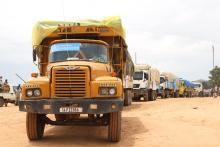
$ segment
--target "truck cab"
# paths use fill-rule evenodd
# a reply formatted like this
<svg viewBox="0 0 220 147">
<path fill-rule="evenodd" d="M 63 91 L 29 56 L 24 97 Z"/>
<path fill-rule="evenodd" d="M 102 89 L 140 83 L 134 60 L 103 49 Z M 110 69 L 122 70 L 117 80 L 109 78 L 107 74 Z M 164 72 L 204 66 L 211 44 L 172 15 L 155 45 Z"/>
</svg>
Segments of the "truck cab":
<svg viewBox="0 0 220 147">
<path fill-rule="evenodd" d="M 159 77 L 160 75 L 159 70 L 155 69 L 157 68 L 152 68 L 152 67 L 146 64 L 139 64 L 135 65 L 135 72 L 133 76 L 133 81 L 134 99 L 140 100 L 141 96 L 142 97 L 144 98 L 144 102 L 145 101 L 151 100 L 150 101 L 156 100 L 157 96 L 157 92 L 159 87 Z"/>
<path fill-rule="evenodd" d="M 142 71 L 136 71 L 134 72 L 133 81 L 134 97 L 136 99 L 140 99 L 140 97 L 144 97 L 144 100 L 147 101 L 148 99 L 148 91 L 147 93 L 148 87 L 148 71 L 144 70 Z"/>
<path fill-rule="evenodd" d="M 163 72 L 160 76 L 160 82 L 159 95 L 163 98 L 174 97 L 178 97 L 179 95 L 179 80 L 173 73 L 169 72 Z"/>
<path fill-rule="evenodd" d="M 165 76 L 161 75 L 160 76 L 160 83 L 158 93 L 159 97 L 160 95 L 162 99 L 163 98 L 165 97 L 165 91 L 164 91 L 166 88 L 166 83 L 167 81 Z"/>
<path fill-rule="evenodd" d="M 193 83 L 195 92 L 195 96 L 203 97 L 203 87 L 202 83 L 194 81 L 191 83 Z"/>
<path fill-rule="evenodd" d="M 194 88 L 194 84 L 191 82 L 187 80 L 181 78 L 180 81 L 179 95 L 183 97 L 192 97 L 193 96 Z"/>
</svg>

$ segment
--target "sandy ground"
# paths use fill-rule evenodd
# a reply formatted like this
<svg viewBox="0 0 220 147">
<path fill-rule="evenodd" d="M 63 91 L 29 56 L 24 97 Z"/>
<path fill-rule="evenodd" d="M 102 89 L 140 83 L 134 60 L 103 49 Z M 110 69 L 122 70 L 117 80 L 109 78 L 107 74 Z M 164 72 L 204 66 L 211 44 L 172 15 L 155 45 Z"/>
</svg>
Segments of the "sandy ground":
<svg viewBox="0 0 220 147">
<path fill-rule="evenodd" d="M 46 126 L 45 135 L 43 139 L 39 141 L 29 141 L 26 136 L 25 119 L 25 112 L 19 112 L 17 107 L 10 103 L 8 107 L 0 107 L 0 146 L 5 147 L 9 146 L 10 147 L 18 146 L 22 147 L 29 146 L 38 146 L 42 147 L 50 146 L 54 147 L 67 146 L 65 147 L 76 146 L 102 147 L 107 146 L 128 147 L 132 146 L 141 147 L 193 147 L 220 147 L 220 98 L 212 99 L 214 98 L 180 98 L 178 99 L 169 99 L 159 100 L 152 102 L 133 102 L 132 106 L 126 107 L 123 112 L 122 125 L 122 140 L 118 143 L 111 143 L 106 140 L 107 132 L 107 127 L 87 127 L 68 126 L 64 127 L 58 126 Z"/>
</svg>

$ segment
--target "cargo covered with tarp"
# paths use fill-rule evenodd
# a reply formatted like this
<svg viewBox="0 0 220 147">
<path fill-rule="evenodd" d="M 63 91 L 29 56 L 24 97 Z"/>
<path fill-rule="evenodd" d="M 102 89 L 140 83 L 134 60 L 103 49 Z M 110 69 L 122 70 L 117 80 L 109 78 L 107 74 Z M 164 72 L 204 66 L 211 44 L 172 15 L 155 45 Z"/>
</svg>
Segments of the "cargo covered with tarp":
<svg viewBox="0 0 220 147">
<path fill-rule="evenodd" d="M 160 73 L 158 69 L 154 68 L 151 68 L 149 69 L 150 81 L 154 81 L 157 83 L 155 84 L 160 84 Z"/>
<path fill-rule="evenodd" d="M 146 64 L 136 64 L 135 67 L 135 71 L 149 70 L 151 67 L 150 65 Z"/>
<path fill-rule="evenodd" d="M 166 79 L 171 81 L 177 78 L 177 76 L 170 72 L 163 72 L 161 75 L 166 77 L 164 78 L 168 78 Z"/>
<path fill-rule="evenodd" d="M 110 16 L 112 17 L 107 17 L 102 20 L 90 20 L 72 21 L 40 21 L 35 24 L 33 28 L 32 37 L 32 42 L 33 46 L 37 46 L 41 44 L 44 39 L 52 35 L 57 35 L 58 30 L 60 25 L 65 26 L 74 26 L 77 30 L 77 27 L 79 27 L 83 28 L 83 26 L 87 26 L 85 27 L 91 26 L 108 27 L 114 34 L 114 36 L 119 36 L 125 39 L 125 32 L 122 26 L 120 17 L 116 16 Z M 102 30 L 103 33 L 105 33 L 105 30 Z M 108 35 L 107 33 L 106 35 Z"/>
<path fill-rule="evenodd" d="M 127 49 L 127 45 L 125 41 L 125 31 L 122 25 L 121 18 L 118 16 L 110 16 L 112 17 L 107 17 L 102 20 L 93 20 L 67 21 L 40 21 L 35 24 L 33 28 L 32 37 L 33 52 L 33 56 L 36 60 L 36 56 L 39 58 L 40 72 L 43 75 L 47 69 L 48 60 L 47 56 L 48 58 L 51 42 L 58 40 L 78 39 L 87 40 L 100 40 L 106 42 L 109 46 L 109 58 L 114 70 L 119 76 L 121 79 L 125 79 L 127 77 L 124 75 L 133 75 L 134 65 L 131 57 Z"/>
<path fill-rule="evenodd" d="M 187 80 L 183 80 L 186 87 L 190 88 L 194 88 L 194 84 L 191 82 Z"/>
<path fill-rule="evenodd" d="M 135 72 L 142 71 L 146 71 L 148 74 L 150 78 L 147 80 L 151 83 L 152 82 L 156 82 L 156 84 L 159 84 L 160 82 L 160 73 L 158 69 L 154 68 L 153 69 L 150 65 L 146 64 L 136 64 L 135 67 Z"/>
</svg>

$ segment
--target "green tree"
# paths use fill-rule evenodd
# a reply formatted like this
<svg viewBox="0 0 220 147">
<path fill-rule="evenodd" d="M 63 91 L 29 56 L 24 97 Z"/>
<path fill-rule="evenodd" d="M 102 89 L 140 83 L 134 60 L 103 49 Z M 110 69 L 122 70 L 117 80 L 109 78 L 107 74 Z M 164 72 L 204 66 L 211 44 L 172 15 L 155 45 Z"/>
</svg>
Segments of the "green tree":
<svg viewBox="0 0 220 147">
<path fill-rule="evenodd" d="M 220 67 L 216 66 L 214 66 L 216 67 L 209 72 L 210 74 L 209 78 L 211 83 L 212 83 L 213 86 L 217 85 L 219 88 L 220 84 Z"/>
<path fill-rule="evenodd" d="M 204 89 L 208 89 L 213 88 L 211 81 L 212 80 L 206 80 L 208 81 L 203 81 L 202 84 Z"/>
</svg>

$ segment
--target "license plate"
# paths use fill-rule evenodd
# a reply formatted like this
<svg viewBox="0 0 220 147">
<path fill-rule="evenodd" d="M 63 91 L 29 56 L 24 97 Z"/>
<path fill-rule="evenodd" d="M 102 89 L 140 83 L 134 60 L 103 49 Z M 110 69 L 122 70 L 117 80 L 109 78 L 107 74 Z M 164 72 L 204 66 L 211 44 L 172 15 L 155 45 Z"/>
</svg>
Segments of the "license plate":
<svg viewBox="0 0 220 147">
<path fill-rule="evenodd" d="M 59 112 L 82 112 L 83 110 L 83 108 L 81 107 L 61 107 L 59 110 Z"/>
</svg>

